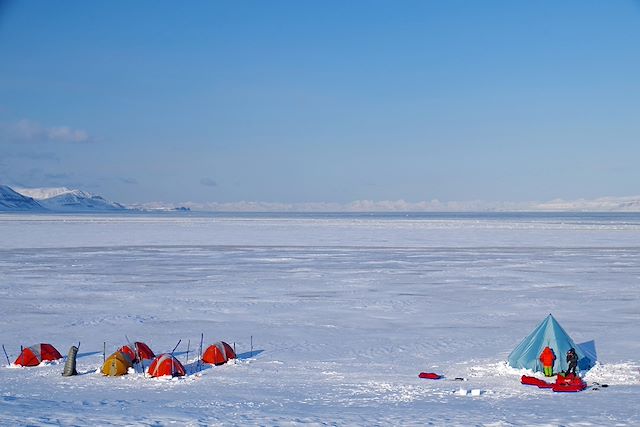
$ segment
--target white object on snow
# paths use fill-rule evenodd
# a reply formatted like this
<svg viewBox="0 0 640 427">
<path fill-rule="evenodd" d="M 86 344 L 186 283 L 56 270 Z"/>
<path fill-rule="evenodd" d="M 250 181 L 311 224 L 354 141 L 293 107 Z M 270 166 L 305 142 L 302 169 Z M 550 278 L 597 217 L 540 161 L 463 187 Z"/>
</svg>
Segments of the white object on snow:
<svg viewBox="0 0 640 427">
<path fill-rule="evenodd" d="M 456 395 L 463 396 L 467 396 L 468 390 L 463 388 L 460 388 L 459 390 L 455 392 Z"/>
</svg>

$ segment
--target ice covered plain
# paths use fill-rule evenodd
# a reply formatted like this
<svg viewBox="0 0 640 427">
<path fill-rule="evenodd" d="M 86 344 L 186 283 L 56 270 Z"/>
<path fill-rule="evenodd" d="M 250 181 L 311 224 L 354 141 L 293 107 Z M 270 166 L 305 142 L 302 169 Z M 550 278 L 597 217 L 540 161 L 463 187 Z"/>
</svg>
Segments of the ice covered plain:
<svg viewBox="0 0 640 427">
<path fill-rule="evenodd" d="M 62 364 L 21 369 L 0 367 L 0 425 L 295 425 L 301 423 L 334 425 L 639 425 L 640 417 L 640 214 L 354 215 L 65 215 L 1 214 L 0 219 L 0 339 L 14 359 L 20 346 L 49 341 L 64 353 L 80 340 L 79 377 L 62 378 Z M 559 395 L 518 384 L 521 373 L 504 365 L 508 353 L 551 311 L 577 342 L 595 340 L 600 365 L 586 375 L 587 382 L 609 383 L 610 388 Z M 137 374 L 107 379 L 96 372 L 102 361 L 103 340 L 109 352 L 125 342 L 125 336 L 145 341 L 157 352 L 170 351 L 179 339 L 178 357 L 184 360 L 187 340 L 194 349 L 202 331 L 206 342 L 222 339 L 236 345 L 241 360 L 180 379 L 152 380 Z M 417 379 L 419 371 L 433 371 L 468 381 L 432 381 Z M 465 397 L 454 394 L 460 387 L 483 390 L 479 397 Z M 256 354 L 248 355 L 252 334 Z"/>
</svg>

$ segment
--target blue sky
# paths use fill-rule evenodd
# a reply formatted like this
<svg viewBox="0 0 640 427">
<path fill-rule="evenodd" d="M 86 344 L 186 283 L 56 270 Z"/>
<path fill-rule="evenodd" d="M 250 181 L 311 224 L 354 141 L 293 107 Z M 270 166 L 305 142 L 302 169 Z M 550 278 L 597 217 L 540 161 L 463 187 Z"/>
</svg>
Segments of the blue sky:
<svg viewBox="0 0 640 427">
<path fill-rule="evenodd" d="M 31 187 L 58 186 L 79 187 L 122 202 L 187 201 L 349 202 L 355 200 L 459 200 L 520 201 L 640 195 L 640 3 L 632 1 L 259 1 L 147 2 L 35 1 L 0 2 L 0 183 Z"/>
</svg>

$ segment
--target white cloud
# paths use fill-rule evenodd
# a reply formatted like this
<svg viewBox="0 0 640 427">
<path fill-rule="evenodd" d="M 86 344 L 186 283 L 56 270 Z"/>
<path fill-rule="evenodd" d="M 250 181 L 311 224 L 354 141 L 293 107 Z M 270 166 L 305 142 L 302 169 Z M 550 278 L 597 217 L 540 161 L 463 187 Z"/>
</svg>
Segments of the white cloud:
<svg viewBox="0 0 640 427">
<path fill-rule="evenodd" d="M 67 142 L 74 142 L 78 143 L 83 142 L 88 142 L 90 138 L 87 132 L 83 130 L 73 129 L 68 127 L 62 126 L 64 127 L 53 127 L 45 130 L 48 138 L 54 141 Z"/>
<path fill-rule="evenodd" d="M 78 143 L 84 143 L 91 142 L 92 138 L 86 131 L 65 126 L 59 126 L 47 127 L 33 121 L 27 119 L 23 119 L 14 123 L 3 126 L 3 130 L 9 140 L 17 142 L 28 142 L 32 143 L 43 142 Z"/>
</svg>

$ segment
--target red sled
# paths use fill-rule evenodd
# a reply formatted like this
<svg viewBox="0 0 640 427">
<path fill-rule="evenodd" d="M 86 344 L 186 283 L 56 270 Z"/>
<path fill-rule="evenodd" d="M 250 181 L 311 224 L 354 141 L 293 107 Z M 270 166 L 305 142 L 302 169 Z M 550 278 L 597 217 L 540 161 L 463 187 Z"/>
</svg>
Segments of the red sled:
<svg viewBox="0 0 640 427">
<path fill-rule="evenodd" d="M 586 388 L 586 384 L 582 383 L 583 384 L 570 384 L 566 385 L 560 384 L 554 384 L 551 389 L 555 392 L 578 392 L 582 391 Z"/>
<path fill-rule="evenodd" d="M 551 389 L 555 392 L 576 392 L 583 391 L 587 386 L 585 382 L 579 377 L 572 375 L 565 376 L 558 374 L 556 382 Z"/>
<path fill-rule="evenodd" d="M 532 385 L 545 389 L 552 388 L 553 384 L 550 383 L 535 377 L 523 375 L 521 378 L 521 383 L 527 385 Z"/>
<path fill-rule="evenodd" d="M 422 372 L 419 374 L 419 378 L 436 380 L 442 378 L 442 376 L 435 373 L 427 372 Z"/>
</svg>

